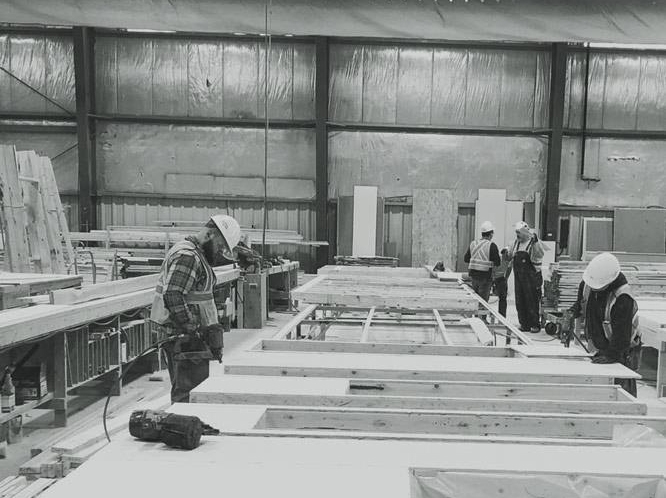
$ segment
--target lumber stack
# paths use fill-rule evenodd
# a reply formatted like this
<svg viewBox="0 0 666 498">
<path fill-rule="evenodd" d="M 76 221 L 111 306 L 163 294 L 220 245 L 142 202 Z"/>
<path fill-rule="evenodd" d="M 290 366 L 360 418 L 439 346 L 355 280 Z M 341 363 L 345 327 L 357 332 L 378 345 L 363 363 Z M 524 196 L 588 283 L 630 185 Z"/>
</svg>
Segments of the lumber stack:
<svg viewBox="0 0 666 498">
<path fill-rule="evenodd" d="M 360 256 L 346 256 L 338 255 L 334 257 L 336 265 L 355 266 L 385 267 L 396 268 L 399 263 L 399 258 L 378 256 L 368 256 L 364 257 Z"/>
<path fill-rule="evenodd" d="M 0 189 L 2 193 L 0 205 L 2 213 L 2 230 L 5 242 L 5 263 L 6 269 L 13 272 L 66 273 L 68 266 L 75 260 L 64 211 L 59 195 L 51 162 L 48 157 L 40 157 L 33 151 L 16 152 L 13 146 L 1 145 L 0 150 Z"/>
<path fill-rule="evenodd" d="M 584 271 L 588 263 L 576 261 L 562 261 L 550 264 L 551 280 L 544 283 L 544 291 L 545 303 L 548 307 L 561 309 L 570 307 L 576 301 L 577 291 Z M 666 296 L 666 264 L 654 263 L 642 263 L 621 263 L 621 268 L 636 296 Z"/>
</svg>

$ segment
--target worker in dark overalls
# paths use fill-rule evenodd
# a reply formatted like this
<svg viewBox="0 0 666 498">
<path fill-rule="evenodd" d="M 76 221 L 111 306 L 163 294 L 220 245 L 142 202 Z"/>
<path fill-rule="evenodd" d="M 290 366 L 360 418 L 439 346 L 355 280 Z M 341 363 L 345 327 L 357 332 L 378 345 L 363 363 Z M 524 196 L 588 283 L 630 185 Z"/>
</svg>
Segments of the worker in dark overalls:
<svg viewBox="0 0 666 498">
<path fill-rule="evenodd" d="M 537 333 L 541 330 L 540 321 L 540 313 L 541 289 L 543 281 L 541 273 L 541 266 L 544 253 L 544 247 L 536 234 L 523 220 L 515 224 L 516 239 L 508 252 L 511 259 L 514 276 L 516 307 L 521 331 L 527 331 Z"/>
<path fill-rule="evenodd" d="M 640 360 L 641 340 L 638 317 L 638 305 L 631 293 L 626 277 L 620 270 L 620 264 L 616 257 L 609 253 L 601 253 L 591 260 L 583 274 L 583 279 L 579 286 L 577 300 L 571 309 L 574 317 L 584 319 L 584 328 L 589 348 L 596 353 L 592 359 L 592 363 L 620 363 L 634 371 L 638 369 Z M 615 379 L 615 384 L 619 385 L 631 395 L 636 396 L 637 388 L 635 379 Z"/>
</svg>

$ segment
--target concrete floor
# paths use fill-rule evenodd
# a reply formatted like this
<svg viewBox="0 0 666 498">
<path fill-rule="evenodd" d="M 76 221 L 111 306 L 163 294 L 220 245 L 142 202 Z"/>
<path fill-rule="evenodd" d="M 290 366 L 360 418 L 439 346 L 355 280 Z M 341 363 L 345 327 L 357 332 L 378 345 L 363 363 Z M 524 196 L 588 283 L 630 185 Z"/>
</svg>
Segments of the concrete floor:
<svg viewBox="0 0 666 498">
<path fill-rule="evenodd" d="M 8 446 L 8 457 L 0 462 L 0 479 L 10 475 L 17 475 L 20 466 L 30 459 L 30 449 L 41 441 L 52 437 L 57 429 L 45 428 L 52 419 L 52 414 L 47 410 L 38 410 L 24 421 L 24 441 Z M 278 312 L 271 312 L 270 318 L 263 329 L 253 329 L 233 330 L 225 336 L 224 357 L 229 358 L 253 346 L 258 340 L 272 337 L 293 315 L 292 313 Z M 648 380 L 638 381 L 638 398 L 648 406 L 648 414 L 652 416 L 666 416 L 666 403 L 657 398 L 654 381 L 656 370 L 656 353 L 647 348 L 641 373 Z M 138 399 L 158 391 L 168 392 L 169 387 L 168 376 L 165 371 L 164 382 L 151 382 L 148 375 L 143 375 L 126 386 L 124 390 L 124 396 Z M 97 396 L 83 396 L 75 403 L 82 405 L 81 409 L 70 417 L 71 424 L 79 420 L 98 417 L 100 422 L 104 400 Z M 512 283 L 510 282 L 507 319 L 517 325 L 517 318 Z M 542 331 L 537 334 L 528 334 L 531 340 L 544 344 L 559 344 Z M 213 361 L 211 365 L 211 375 L 223 375 L 223 365 Z M 489 301 L 494 308 L 497 304 L 497 298 L 493 295 Z M 114 399 L 112 406 L 120 401 Z M 131 400 L 125 407 L 131 406 Z"/>
</svg>

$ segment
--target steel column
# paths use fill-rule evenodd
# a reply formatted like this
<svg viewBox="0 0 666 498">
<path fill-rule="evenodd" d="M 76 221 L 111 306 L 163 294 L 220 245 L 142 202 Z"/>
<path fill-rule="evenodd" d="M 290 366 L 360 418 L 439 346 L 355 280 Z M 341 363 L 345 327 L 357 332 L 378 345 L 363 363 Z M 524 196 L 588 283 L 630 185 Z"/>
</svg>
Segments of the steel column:
<svg viewBox="0 0 666 498">
<path fill-rule="evenodd" d="M 546 187 L 544 215 L 545 221 L 541 235 L 546 240 L 553 241 L 557 240 L 559 227 L 559 193 L 562 149 L 563 125 L 567 54 L 567 45 L 563 43 L 554 43 L 552 48 L 551 85 L 549 113 L 549 126 L 551 133 L 549 142 L 546 178 Z"/>
<path fill-rule="evenodd" d="M 327 121 L 328 117 L 329 79 L 329 42 L 327 37 L 316 37 L 315 102 L 316 155 L 315 207 L 316 239 L 323 241 L 329 239 L 328 226 L 328 132 Z M 328 264 L 330 245 L 317 248 L 316 266 L 319 267 Z"/>
<path fill-rule="evenodd" d="M 94 138 L 94 120 L 89 118 L 94 109 L 94 42 L 92 28 L 84 27 L 74 27 L 73 31 L 76 104 L 76 112 L 78 143 L 78 179 L 79 201 L 79 231 L 87 231 L 96 228 L 96 164 Z"/>
</svg>

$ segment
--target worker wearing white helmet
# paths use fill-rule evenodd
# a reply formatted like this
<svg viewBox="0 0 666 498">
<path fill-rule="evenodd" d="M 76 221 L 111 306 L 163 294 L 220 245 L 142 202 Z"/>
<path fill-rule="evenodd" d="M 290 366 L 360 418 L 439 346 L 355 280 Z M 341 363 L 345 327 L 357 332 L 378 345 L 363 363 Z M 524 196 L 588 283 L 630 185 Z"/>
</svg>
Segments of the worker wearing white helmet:
<svg viewBox="0 0 666 498">
<path fill-rule="evenodd" d="M 171 396 L 172 402 L 189 402 L 189 391 L 208 377 L 211 353 L 203 342 L 201 331 L 214 328 L 221 333 L 213 290 L 216 284 L 216 278 L 212 267 L 234 259 L 233 252 L 241 237 L 240 225 L 233 217 L 225 215 L 214 215 L 198 233 L 174 244 L 167 254 L 162 265 L 151 310 L 151 320 L 170 336 L 185 336 L 164 345 L 172 385 Z M 221 359 L 221 350 L 213 353 Z"/>
<path fill-rule="evenodd" d="M 496 245 L 492 240 L 494 233 L 494 227 L 490 221 L 484 221 L 481 226 L 481 239 L 472 241 L 467 251 L 464 256 L 464 262 L 468 263 L 469 275 L 471 277 L 473 290 L 484 300 L 488 301 L 493 278 L 493 267 L 500 265 L 500 257 L 498 249 Z"/>
<path fill-rule="evenodd" d="M 572 309 L 574 317 L 583 319 L 585 332 L 589 344 L 596 353 L 592 359 L 593 363 L 620 363 L 636 371 L 638 367 L 641 341 L 638 325 L 638 306 L 630 291 L 625 275 L 621 271 L 620 264 L 616 257 L 609 253 L 601 253 L 591 260 L 583 274 L 583 279 L 579 286 L 577 300 Z M 636 382 L 632 379 L 616 379 L 616 384 L 620 385 L 629 393 L 636 397 Z"/>
<path fill-rule="evenodd" d="M 540 315 L 539 310 L 541 298 L 541 289 L 543 282 L 541 271 L 541 265 L 544 252 L 544 246 L 539 240 L 535 231 L 530 229 L 529 225 L 522 220 L 514 225 L 516 238 L 512 246 L 508 251 L 514 275 L 515 298 L 517 312 L 521 330 L 536 333 L 540 332 Z"/>
</svg>

